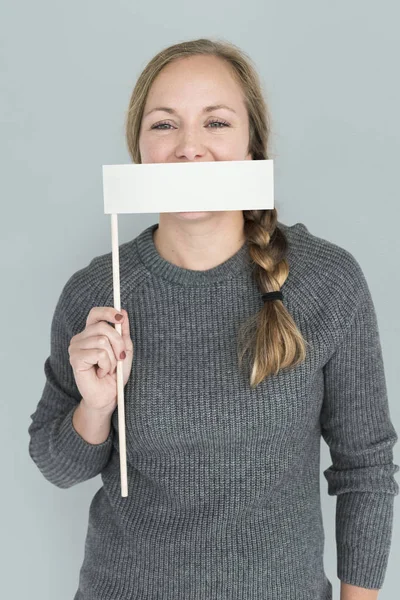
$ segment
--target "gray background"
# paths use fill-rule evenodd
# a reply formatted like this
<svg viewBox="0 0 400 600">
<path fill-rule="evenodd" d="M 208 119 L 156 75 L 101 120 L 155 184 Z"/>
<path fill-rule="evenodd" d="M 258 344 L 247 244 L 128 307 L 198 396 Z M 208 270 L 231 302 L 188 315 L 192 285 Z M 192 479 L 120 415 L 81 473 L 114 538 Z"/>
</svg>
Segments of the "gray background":
<svg viewBox="0 0 400 600">
<path fill-rule="evenodd" d="M 63 491 L 46 481 L 28 456 L 28 427 L 44 385 L 43 364 L 49 352 L 50 325 L 56 302 L 67 279 L 95 256 L 111 251 L 110 217 L 103 214 L 101 165 L 130 162 L 124 139 L 123 119 L 136 78 L 153 55 L 166 45 L 198 37 L 220 36 L 242 47 L 254 59 L 265 87 L 272 116 L 271 156 L 275 161 L 275 200 L 280 220 L 286 223 L 304 222 L 311 232 L 350 250 L 360 263 L 370 286 L 378 316 L 392 420 L 398 432 L 400 423 L 398 361 L 399 320 L 398 315 L 399 202 L 398 169 L 400 136 L 398 58 L 400 54 L 398 28 L 398 2 L 354 0 L 258 1 L 149 2 L 84 0 L 64 2 L 23 0 L 1 4 L 1 200 L 2 335 L 1 354 L 2 380 L 2 454 L 1 533 L 2 597 L 10 599 L 73 600 L 83 556 L 90 500 L 101 485 L 100 477 Z M 324 565 L 339 600 L 334 529 L 335 497 L 329 497 L 322 471 L 331 464 L 327 446 L 321 441 L 321 498 L 326 536 Z M 391 553 L 384 586 L 378 598 L 392 599 L 398 589 L 398 565 L 400 561 L 400 523 L 397 496 Z M 158 220 L 158 214 L 120 216 L 120 243 L 127 241 Z M 400 447 L 395 445 L 395 462 L 400 463 Z"/>
</svg>

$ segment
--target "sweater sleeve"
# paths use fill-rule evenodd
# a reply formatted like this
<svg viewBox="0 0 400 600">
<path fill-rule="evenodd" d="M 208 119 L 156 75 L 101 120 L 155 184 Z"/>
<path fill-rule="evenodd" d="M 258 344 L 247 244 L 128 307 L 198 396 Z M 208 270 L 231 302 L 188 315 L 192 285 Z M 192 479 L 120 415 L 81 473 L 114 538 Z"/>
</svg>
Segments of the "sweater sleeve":
<svg viewBox="0 0 400 600">
<path fill-rule="evenodd" d="M 77 318 L 82 309 L 77 310 L 77 305 L 87 304 L 87 295 L 82 290 L 77 294 L 74 275 L 65 286 L 58 301 L 51 324 L 50 354 L 44 362 L 45 383 L 42 395 L 35 411 L 30 417 L 32 421 L 28 430 L 30 438 L 29 445 L 29 454 L 45 478 L 59 488 L 68 488 L 94 477 L 102 471 L 109 460 L 112 449 L 114 432 L 112 424 L 107 440 L 99 444 L 92 444 L 83 439 L 74 428 L 72 420 L 73 414 L 80 402 L 81 398 L 69 360 L 68 348 L 72 337 L 84 328 L 87 314 L 83 314 Z M 72 316 L 75 324 L 71 327 Z M 83 310 L 87 313 L 91 307 Z"/>
<path fill-rule="evenodd" d="M 324 367 L 324 396 L 320 419 L 321 433 L 329 448 L 332 464 L 324 473 L 328 486 L 328 495 L 337 495 L 335 525 L 336 529 L 337 575 L 341 581 L 364 588 L 377 589 L 382 587 L 386 571 L 391 544 L 394 496 L 400 492 L 394 476 L 400 467 L 393 463 L 393 447 L 398 439 L 390 417 L 382 353 L 375 310 L 370 291 L 359 264 L 355 262 L 356 278 L 353 282 L 354 287 L 348 287 L 350 298 L 355 294 L 354 309 L 342 335 L 333 353 Z"/>
</svg>

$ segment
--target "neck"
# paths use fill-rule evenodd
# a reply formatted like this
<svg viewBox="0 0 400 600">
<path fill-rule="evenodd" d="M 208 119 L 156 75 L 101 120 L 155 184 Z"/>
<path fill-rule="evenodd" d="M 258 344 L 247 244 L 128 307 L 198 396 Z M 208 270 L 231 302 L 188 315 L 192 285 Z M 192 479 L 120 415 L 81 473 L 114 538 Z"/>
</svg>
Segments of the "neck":
<svg viewBox="0 0 400 600">
<path fill-rule="evenodd" d="M 154 231 L 153 238 L 154 244 L 160 256 L 169 262 L 181 268 L 199 271 L 208 270 L 223 263 L 236 253 L 246 243 L 243 229 L 244 220 L 242 211 L 223 211 L 225 212 L 199 213 L 161 213 L 158 228 Z"/>
</svg>

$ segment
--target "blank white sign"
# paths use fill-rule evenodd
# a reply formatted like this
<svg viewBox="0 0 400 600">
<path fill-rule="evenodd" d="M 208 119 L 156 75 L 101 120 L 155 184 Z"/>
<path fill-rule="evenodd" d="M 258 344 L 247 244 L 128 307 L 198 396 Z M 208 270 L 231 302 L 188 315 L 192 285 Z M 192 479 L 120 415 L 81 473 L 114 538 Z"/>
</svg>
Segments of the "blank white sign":
<svg viewBox="0 0 400 600">
<path fill-rule="evenodd" d="M 216 211 L 270 209 L 274 209 L 273 159 L 261 160 L 221 161 L 175 163 L 154 163 L 111 165 L 103 165 L 104 214 L 209 211 Z"/>
</svg>

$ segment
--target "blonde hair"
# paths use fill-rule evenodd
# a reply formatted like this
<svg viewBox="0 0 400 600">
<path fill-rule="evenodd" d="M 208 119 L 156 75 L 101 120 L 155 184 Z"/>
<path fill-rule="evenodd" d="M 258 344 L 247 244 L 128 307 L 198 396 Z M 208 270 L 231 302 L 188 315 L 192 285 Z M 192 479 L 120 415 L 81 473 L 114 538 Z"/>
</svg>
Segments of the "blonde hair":
<svg viewBox="0 0 400 600">
<path fill-rule="evenodd" d="M 163 49 L 150 60 L 140 75 L 132 92 L 126 117 L 126 141 L 130 155 L 134 163 L 142 163 L 139 148 L 139 138 L 143 113 L 147 95 L 154 80 L 164 67 L 175 60 L 195 55 L 212 55 L 225 60 L 242 89 L 249 118 L 249 143 L 248 148 L 253 160 L 268 159 L 267 147 L 270 131 L 270 119 L 257 72 L 249 56 L 232 43 L 222 40 L 215 41 L 210 39 L 201 38 L 176 44 Z M 250 385 L 253 389 L 265 378 L 271 374 L 277 375 L 280 370 L 294 367 L 305 360 L 307 342 L 302 336 L 289 312 L 280 299 L 264 302 L 259 312 L 253 316 L 240 327 L 239 334 L 238 357 L 240 366 L 248 350 L 252 364 L 250 371 Z M 288 246 L 287 238 L 281 228 L 277 226 L 277 209 L 243 211 L 244 221 L 244 231 L 248 244 L 249 254 L 254 267 L 254 278 L 261 293 L 279 290 L 289 275 L 289 265 L 285 257 Z"/>
</svg>

